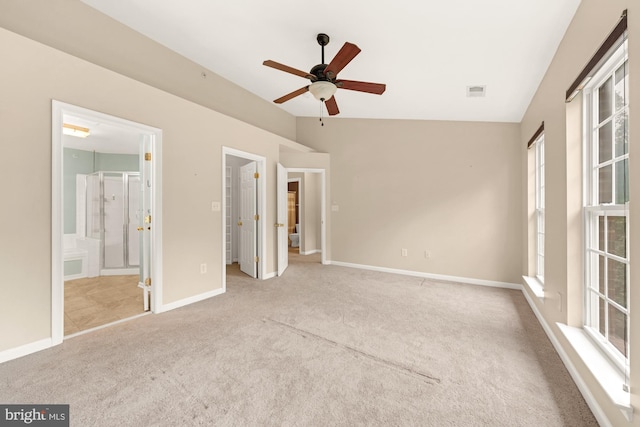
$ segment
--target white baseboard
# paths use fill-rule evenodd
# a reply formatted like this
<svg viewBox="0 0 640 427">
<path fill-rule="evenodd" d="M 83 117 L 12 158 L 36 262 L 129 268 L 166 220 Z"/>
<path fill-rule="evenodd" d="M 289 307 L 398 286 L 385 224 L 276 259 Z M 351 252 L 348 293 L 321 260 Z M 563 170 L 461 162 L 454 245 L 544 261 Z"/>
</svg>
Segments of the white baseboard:
<svg viewBox="0 0 640 427">
<path fill-rule="evenodd" d="M 312 249 L 314 250 L 306 251 L 299 251 L 300 255 L 310 255 L 318 253 L 322 253 L 323 252 L 319 249 Z"/>
<path fill-rule="evenodd" d="M 522 290 L 522 285 L 520 284 L 487 280 L 453 276 L 435 274 L 405 270 L 382 267 L 334 261 L 327 261 L 328 264 L 346 267 L 375 271 L 404 275 L 408 276 L 419 277 L 437 280 L 457 282 L 462 283 L 476 285 L 511 289 L 518 290 Z"/>
<path fill-rule="evenodd" d="M 529 295 L 527 291 L 523 289 L 523 293 L 528 303 L 549 339 L 563 362 L 569 373 L 598 422 L 601 427 L 611 427 L 612 425 L 606 415 L 589 389 L 584 380 L 562 346 L 544 318 Z"/>
<path fill-rule="evenodd" d="M 0 352 L 0 363 L 19 358 L 27 355 L 33 353 L 49 348 L 53 346 L 51 338 L 46 338 L 41 340 L 27 344 L 17 347 L 5 350 Z"/>
<path fill-rule="evenodd" d="M 163 304 L 157 312 L 160 313 L 168 311 L 211 298 L 212 297 L 222 294 L 225 292 L 223 288 L 218 289 L 201 294 L 186 298 L 167 304 Z"/>
</svg>

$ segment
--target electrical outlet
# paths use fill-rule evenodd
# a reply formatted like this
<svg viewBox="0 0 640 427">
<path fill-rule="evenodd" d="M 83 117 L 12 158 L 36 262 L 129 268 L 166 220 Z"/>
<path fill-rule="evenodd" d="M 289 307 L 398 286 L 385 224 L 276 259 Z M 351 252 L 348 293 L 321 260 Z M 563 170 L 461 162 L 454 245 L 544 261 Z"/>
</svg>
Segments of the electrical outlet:
<svg viewBox="0 0 640 427">
<path fill-rule="evenodd" d="M 213 212 L 217 212 L 221 210 L 221 206 L 220 202 L 212 202 L 211 207 L 211 208 Z"/>
<path fill-rule="evenodd" d="M 426 252 L 425 250 L 424 255 L 426 259 L 430 259 L 431 257 L 431 252 L 427 251 Z"/>
<path fill-rule="evenodd" d="M 408 256 L 408 250 L 406 248 L 402 248 L 401 251 L 401 256 L 406 257 Z"/>
<path fill-rule="evenodd" d="M 201 274 L 203 274 L 207 273 L 207 265 L 208 264 L 204 263 L 200 265 L 200 270 Z"/>
</svg>

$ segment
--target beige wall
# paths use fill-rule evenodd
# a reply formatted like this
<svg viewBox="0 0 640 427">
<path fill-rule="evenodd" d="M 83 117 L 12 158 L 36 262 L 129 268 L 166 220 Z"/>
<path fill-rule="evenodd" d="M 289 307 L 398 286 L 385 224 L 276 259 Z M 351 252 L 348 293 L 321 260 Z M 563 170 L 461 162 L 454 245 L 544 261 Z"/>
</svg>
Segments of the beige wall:
<svg viewBox="0 0 640 427">
<path fill-rule="evenodd" d="M 0 351 L 48 338 L 51 334 L 51 99 L 57 100 L 160 128 L 163 132 L 163 254 L 164 304 L 221 288 L 221 212 L 211 212 L 211 201 L 221 201 L 221 154 L 223 145 L 267 157 L 267 224 L 275 223 L 275 172 L 282 138 L 260 129 L 5 30 L 0 28 L 0 54 L 3 64 L 0 68 L 0 128 L 4 140 L 0 147 L 0 191 L 9 209 L 0 209 L 0 281 Z M 276 271 L 274 227 L 267 227 L 267 272 Z M 208 274 L 199 274 L 200 263 L 208 263 Z"/>
<path fill-rule="evenodd" d="M 195 63 L 185 58 L 77 0 L 2 0 L 0 15 L 0 26 L 126 76 L 145 83 L 261 128 L 290 139 L 295 139 L 295 118 L 281 109 Z M 206 78 L 201 77 L 204 71 Z"/>
<path fill-rule="evenodd" d="M 384 120 L 330 119 L 321 128 L 315 118 L 298 118 L 298 142 L 331 155 L 331 195 L 328 201 L 331 221 L 332 255 L 330 260 L 435 274 L 511 283 L 520 283 L 521 267 L 521 200 L 520 129 L 518 124 Z M 401 257 L 401 248 L 408 249 L 408 257 Z M 425 251 L 431 252 L 431 258 L 424 258 Z M 337 205 L 339 211 L 331 211 L 331 205 Z"/>
<path fill-rule="evenodd" d="M 582 166 L 581 95 L 569 104 L 564 104 L 565 92 L 616 24 L 623 10 L 628 9 L 630 77 L 630 199 L 637 202 L 631 202 L 630 229 L 637 230 L 640 226 L 640 211 L 633 208 L 640 198 L 640 168 L 635 167 L 640 157 L 640 145 L 636 144 L 635 132 L 640 126 L 640 115 L 634 107 L 640 104 L 640 86 L 637 72 L 640 68 L 640 4 L 635 0 L 583 0 L 555 56 L 522 121 L 520 155 L 522 167 L 523 211 L 531 214 L 533 201 L 529 176 L 531 176 L 531 153 L 526 150 L 526 144 L 541 122 L 545 121 L 545 139 L 546 197 L 545 296 L 544 300 L 532 297 L 537 307 L 582 377 L 606 415 L 614 426 L 640 425 L 640 418 L 635 415 L 633 423 L 627 423 L 621 412 L 612 404 L 557 328 L 556 321 L 578 327 L 582 325 L 583 282 L 581 194 Z M 634 290 L 638 272 L 633 263 L 631 269 L 631 326 L 630 330 L 631 350 L 631 403 L 637 408 L 640 404 L 638 389 L 640 385 L 639 359 L 640 351 L 640 315 L 640 297 Z M 531 241 L 533 223 L 529 221 L 530 227 L 523 227 L 522 274 L 532 273 L 535 247 Z M 631 232 L 630 254 L 640 254 L 640 234 Z"/>
</svg>

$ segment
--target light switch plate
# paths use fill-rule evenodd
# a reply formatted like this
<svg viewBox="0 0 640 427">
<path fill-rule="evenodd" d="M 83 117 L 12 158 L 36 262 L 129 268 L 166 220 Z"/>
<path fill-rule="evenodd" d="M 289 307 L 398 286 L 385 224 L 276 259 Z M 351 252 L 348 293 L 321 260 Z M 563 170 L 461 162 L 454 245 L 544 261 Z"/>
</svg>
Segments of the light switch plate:
<svg viewBox="0 0 640 427">
<path fill-rule="evenodd" d="M 333 212 L 335 212 L 339 211 L 339 205 L 334 204 L 333 206 L 332 204 L 332 208 L 331 206 Z"/>
</svg>

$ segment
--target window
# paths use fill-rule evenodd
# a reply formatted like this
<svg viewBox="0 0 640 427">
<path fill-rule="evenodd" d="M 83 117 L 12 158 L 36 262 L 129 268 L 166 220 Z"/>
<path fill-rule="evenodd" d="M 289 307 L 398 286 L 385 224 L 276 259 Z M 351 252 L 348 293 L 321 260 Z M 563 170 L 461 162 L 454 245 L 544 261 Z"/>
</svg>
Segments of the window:
<svg viewBox="0 0 640 427">
<path fill-rule="evenodd" d="M 540 282 L 544 284 L 544 256 L 545 234 L 545 215 L 544 211 L 545 197 L 544 141 L 544 133 L 535 142 L 535 174 L 536 184 L 535 188 L 536 192 L 535 208 L 536 220 L 536 275 Z"/>
<path fill-rule="evenodd" d="M 585 89 L 585 124 L 586 133 L 585 158 L 586 168 L 584 178 L 585 198 L 584 216 L 585 230 L 585 328 L 620 367 L 626 366 L 629 346 L 628 338 L 629 318 L 629 244 L 628 141 L 628 79 L 627 46 L 626 41 L 607 61 L 593 77 L 589 85 Z"/>
</svg>

